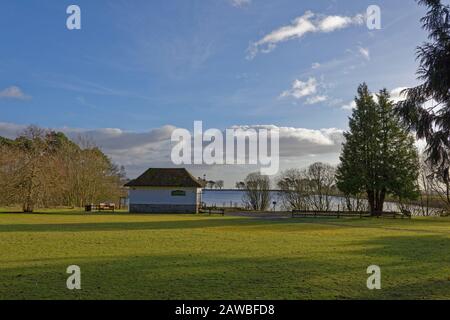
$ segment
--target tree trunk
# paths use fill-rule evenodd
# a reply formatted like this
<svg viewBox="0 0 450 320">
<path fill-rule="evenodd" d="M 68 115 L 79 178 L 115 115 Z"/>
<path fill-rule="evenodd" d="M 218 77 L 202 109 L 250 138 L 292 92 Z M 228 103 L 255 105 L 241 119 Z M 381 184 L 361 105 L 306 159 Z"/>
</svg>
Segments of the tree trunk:
<svg viewBox="0 0 450 320">
<path fill-rule="evenodd" d="M 376 191 L 367 191 L 368 199 L 370 210 L 371 215 L 373 216 L 377 216 L 381 214 L 383 212 L 385 199 L 386 195 L 386 191 L 384 190 L 378 190 Z"/>
<path fill-rule="evenodd" d="M 378 216 L 382 214 L 384 208 L 384 204 L 385 200 L 386 192 L 385 190 L 378 190 L 374 192 L 373 193 L 373 208 L 371 205 L 371 212 L 373 216 Z"/>
<path fill-rule="evenodd" d="M 30 175 L 26 181 L 26 186 L 25 201 L 23 205 L 23 211 L 26 213 L 32 213 L 34 208 L 34 203 L 33 194 L 34 190 L 33 189 L 34 185 L 35 173 L 35 164 L 33 161 L 31 167 Z"/>
<path fill-rule="evenodd" d="M 446 192 L 447 204 L 450 204 L 450 182 L 446 179 L 445 183 L 446 185 Z"/>
<path fill-rule="evenodd" d="M 367 190 L 368 200 L 369 206 L 371 215 L 374 216 L 376 212 L 375 201 L 375 196 L 374 191 L 369 190 L 368 192 Z"/>
<path fill-rule="evenodd" d="M 380 194 L 379 207 L 378 209 L 381 214 L 384 210 L 384 205 L 386 194 L 386 190 L 383 189 Z"/>
</svg>

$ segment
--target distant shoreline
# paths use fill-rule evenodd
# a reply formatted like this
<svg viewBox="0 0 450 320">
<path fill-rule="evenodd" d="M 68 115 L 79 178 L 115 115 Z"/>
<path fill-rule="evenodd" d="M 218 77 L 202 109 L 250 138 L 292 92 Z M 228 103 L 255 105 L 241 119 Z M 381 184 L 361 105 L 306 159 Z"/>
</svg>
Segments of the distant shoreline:
<svg viewBox="0 0 450 320">
<path fill-rule="evenodd" d="M 203 191 L 212 191 L 216 192 L 225 191 L 231 192 L 229 191 L 242 191 L 242 192 L 246 190 L 244 189 L 203 189 Z M 270 192 L 284 192 L 281 190 L 267 190 Z"/>
</svg>

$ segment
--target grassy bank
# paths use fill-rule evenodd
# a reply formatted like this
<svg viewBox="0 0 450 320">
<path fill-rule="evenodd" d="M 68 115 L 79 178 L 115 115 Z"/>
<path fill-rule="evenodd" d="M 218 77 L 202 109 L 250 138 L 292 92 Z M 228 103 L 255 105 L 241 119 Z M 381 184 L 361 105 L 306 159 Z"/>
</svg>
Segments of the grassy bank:
<svg viewBox="0 0 450 320">
<path fill-rule="evenodd" d="M 52 298 L 73 299 L 321 299 L 450 299 L 450 218 L 424 218 L 409 220 L 348 219 L 344 220 L 308 219 L 265 220 L 234 217 L 209 217 L 168 215 L 86 214 L 74 211 L 49 211 L 39 214 L 16 214 L 0 213 L 0 299 L 48 299 Z M 66 287 L 66 268 L 70 265 L 80 265 L 82 273 L 82 291 L 69 291 Z M 367 267 L 374 264 L 379 265 L 382 271 L 382 291 L 369 291 L 366 287 Z"/>
</svg>

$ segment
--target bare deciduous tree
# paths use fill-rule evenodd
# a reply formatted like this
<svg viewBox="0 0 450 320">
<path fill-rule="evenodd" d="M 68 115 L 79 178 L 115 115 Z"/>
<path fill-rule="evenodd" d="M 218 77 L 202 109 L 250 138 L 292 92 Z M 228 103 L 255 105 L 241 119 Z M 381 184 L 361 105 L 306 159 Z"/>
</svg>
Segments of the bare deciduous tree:
<svg viewBox="0 0 450 320">
<path fill-rule="evenodd" d="M 244 190 L 245 188 L 245 182 L 239 181 L 241 182 L 236 182 L 235 187 L 237 188 L 235 189 Z"/>
<path fill-rule="evenodd" d="M 308 168 L 306 172 L 306 178 L 309 183 L 309 187 L 311 196 L 308 199 L 312 208 L 319 211 L 327 211 L 331 210 L 333 192 L 336 188 L 336 171 L 335 167 L 327 164 L 319 163 L 315 163 Z"/>
<path fill-rule="evenodd" d="M 433 193 L 433 174 L 432 169 L 430 165 L 423 156 L 420 158 L 419 181 L 420 195 L 419 197 L 422 214 L 426 216 L 430 216 L 430 199 Z"/>
<path fill-rule="evenodd" d="M 260 173 L 252 173 L 247 176 L 245 180 L 245 192 L 243 197 L 243 201 L 246 205 L 248 207 L 255 211 L 264 211 L 268 209 L 270 205 L 271 198 L 270 193 L 270 180 L 268 176 L 261 175 Z"/>
<path fill-rule="evenodd" d="M 215 181 L 210 181 L 212 180 L 206 182 L 206 187 L 209 189 L 213 189 L 215 187 L 216 183 Z"/>
<path fill-rule="evenodd" d="M 223 189 L 224 185 L 224 181 L 222 180 L 217 180 L 215 183 L 216 188 L 221 189 Z"/>
<path fill-rule="evenodd" d="M 331 211 L 333 197 L 336 193 L 336 187 L 335 174 L 336 170 L 333 166 L 321 163 L 314 163 L 305 170 L 291 169 L 282 173 L 278 180 L 277 185 L 280 190 L 279 195 L 283 202 L 284 207 L 288 210 L 304 210 L 327 211 Z"/>
<path fill-rule="evenodd" d="M 309 210 L 308 204 L 309 205 L 308 197 L 310 196 L 309 182 L 306 178 L 306 172 L 296 169 L 290 169 L 283 172 L 280 176 L 278 180 L 277 185 L 280 190 L 279 195 L 283 203 L 283 207 L 287 210 Z"/>
<path fill-rule="evenodd" d="M 450 181 L 447 177 L 448 173 L 443 173 L 441 168 L 438 170 L 433 172 L 429 177 L 429 181 L 432 192 L 437 195 L 440 200 L 445 206 L 446 212 L 450 212 Z"/>
<path fill-rule="evenodd" d="M 369 205 L 367 200 L 364 196 L 363 194 L 358 194 L 356 195 L 344 195 L 341 199 L 340 209 L 342 209 L 342 211 L 357 212 L 365 212 L 369 211 Z"/>
<path fill-rule="evenodd" d="M 51 142 L 47 131 L 35 126 L 30 126 L 23 131 L 17 140 L 19 150 L 21 169 L 18 171 L 17 192 L 21 197 L 23 210 L 25 212 L 33 212 L 36 205 L 40 205 L 44 200 L 51 193 L 51 189 L 54 185 L 52 181 L 56 173 L 51 169 L 54 162 L 55 151 L 52 147 Z"/>
</svg>

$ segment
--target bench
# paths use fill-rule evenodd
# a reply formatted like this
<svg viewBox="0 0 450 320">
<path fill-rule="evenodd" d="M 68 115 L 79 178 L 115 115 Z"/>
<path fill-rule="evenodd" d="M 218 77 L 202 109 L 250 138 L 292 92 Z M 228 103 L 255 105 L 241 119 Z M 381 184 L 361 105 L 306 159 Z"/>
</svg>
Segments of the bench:
<svg viewBox="0 0 450 320">
<path fill-rule="evenodd" d="M 411 219 L 412 217 L 412 215 L 410 211 L 406 210 L 401 210 L 401 213 L 395 212 L 384 212 L 376 216 L 379 217 L 384 217 L 396 219 L 396 218 L 400 218 L 402 219 L 407 218 Z"/>
<path fill-rule="evenodd" d="M 111 203 L 107 204 L 106 203 L 102 203 L 98 205 L 98 211 L 110 211 L 114 212 L 115 210 L 115 204 Z"/>
<path fill-rule="evenodd" d="M 205 214 L 210 214 L 208 215 L 216 214 L 220 214 L 220 215 L 224 216 L 225 212 L 225 209 L 211 208 L 202 208 L 204 209 L 200 209 L 200 213 Z"/>
</svg>

